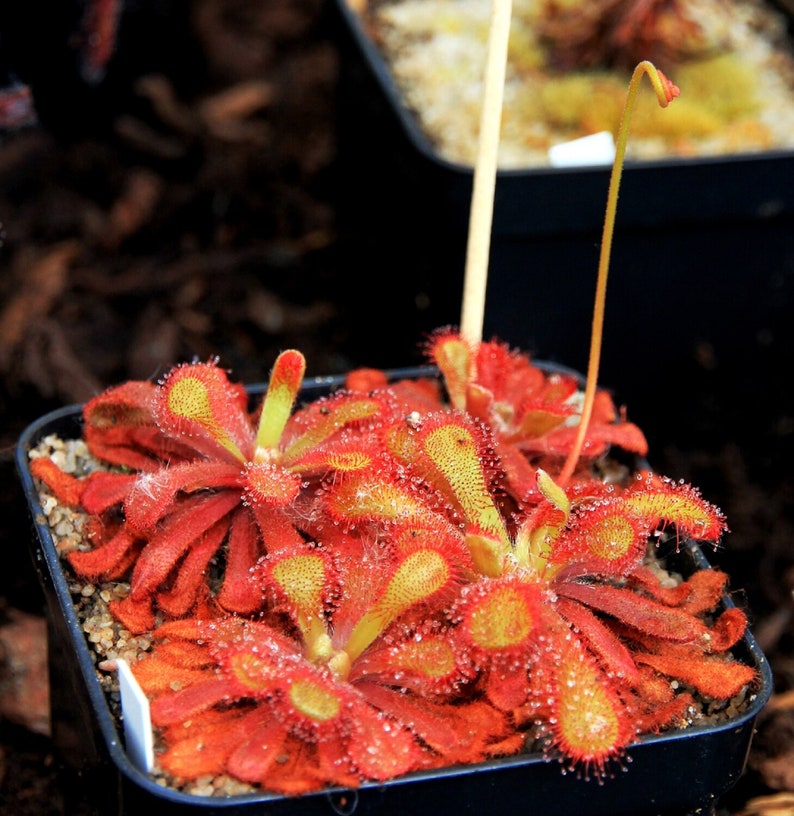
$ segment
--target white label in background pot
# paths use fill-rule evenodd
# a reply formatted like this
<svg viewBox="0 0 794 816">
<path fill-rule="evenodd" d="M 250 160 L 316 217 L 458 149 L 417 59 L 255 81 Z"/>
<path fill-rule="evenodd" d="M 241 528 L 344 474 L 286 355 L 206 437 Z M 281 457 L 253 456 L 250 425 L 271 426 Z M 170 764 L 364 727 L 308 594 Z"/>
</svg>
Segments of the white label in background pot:
<svg viewBox="0 0 794 816">
<path fill-rule="evenodd" d="M 552 146 L 548 152 L 551 165 L 557 167 L 568 167 L 602 165 L 611 165 L 615 157 L 615 142 L 612 134 L 606 130 L 597 133 Z"/>
</svg>

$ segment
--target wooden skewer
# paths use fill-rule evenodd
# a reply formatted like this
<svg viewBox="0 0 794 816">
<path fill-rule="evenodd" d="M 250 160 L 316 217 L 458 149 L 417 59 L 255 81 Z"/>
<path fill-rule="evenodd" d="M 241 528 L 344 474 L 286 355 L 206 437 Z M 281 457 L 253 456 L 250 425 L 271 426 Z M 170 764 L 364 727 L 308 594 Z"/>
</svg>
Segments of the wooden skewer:
<svg viewBox="0 0 794 816">
<path fill-rule="evenodd" d="M 468 237 L 460 331 L 463 338 L 478 344 L 482 339 L 495 188 L 510 25 L 512 12 L 512 0 L 492 0 L 492 6 L 484 78 L 484 87 L 477 154 L 474 173 Z"/>
</svg>

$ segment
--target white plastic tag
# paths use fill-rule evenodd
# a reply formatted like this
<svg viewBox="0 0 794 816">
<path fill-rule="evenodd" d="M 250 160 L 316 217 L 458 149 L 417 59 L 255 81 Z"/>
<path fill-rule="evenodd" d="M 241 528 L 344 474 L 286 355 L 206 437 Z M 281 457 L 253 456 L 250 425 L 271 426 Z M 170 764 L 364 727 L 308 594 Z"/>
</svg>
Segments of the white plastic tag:
<svg viewBox="0 0 794 816">
<path fill-rule="evenodd" d="M 607 131 L 602 131 L 588 136 L 555 145 L 549 148 L 548 154 L 551 165 L 557 167 L 568 167 L 602 165 L 611 165 L 614 161 L 616 149 L 613 135 Z"/>
<path fill-rule="evenodd" d="M 149 702 L 133 674 L 128 663 L 120 658 L 116 660 L 120 690 L 126 750 L 133 764 L 144 773 L 149 773 L 153 767 L 154 759 L 153 738 Z"/>
</svg>

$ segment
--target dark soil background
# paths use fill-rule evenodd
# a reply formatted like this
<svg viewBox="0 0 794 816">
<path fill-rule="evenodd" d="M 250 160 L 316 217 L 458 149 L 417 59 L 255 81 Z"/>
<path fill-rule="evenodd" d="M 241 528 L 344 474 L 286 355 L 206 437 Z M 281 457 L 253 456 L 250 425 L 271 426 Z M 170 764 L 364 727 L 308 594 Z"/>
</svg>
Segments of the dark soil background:
<svg viewBox="0 0 794 816">
<path fill-rule="evenodd" d="M 217 356 L 244 383 L 263 381 L 278 350 L 297 346 L 308 356 L 309 375 L 341 372 L 355 365 L 391 366 L 418 362 L 422 333 L 458 317 L 432 307 L 412 276 L 353 252 L 337 211 L 347 180 L 338 160 L 339 49 L 321 0 L 217 0 L 46 3 L 4 4 L 0 16 L 0 66 L 9 87 L 0 99 L 0 507 L 0 813 L 39 816 L 62 813 L 54 752 L 49 741 L 43 600 L 29 554 L 29 523 L 13 465 L 13 447 L 22 428 L 49 409 L 83 400 L 122 379 L 154 377 L 176 361 Z M 621 374 L 619 397 L 649 436 L 654 467 L 667 475 L 691 481 L 726 512 L 732 532 L 710 559 L 730 572 L 735 601 L 749 610 L 754 633 L 774 669 L 776 692 L 754 740 L 746 775 L 718 807 L 723 816 L 794 813 L 794 483 L 790 463 L 794 447 L 794 402 L 789 384 L 794 356 L 794 223 L 776 223 L 781 250 L 770 257 L 762 240 L 748 251 L 759 268 L 747 268 L 749 298 L 763 280 L 775 280 L 774 305 L 767 320 L 744 321 L 741 298 L 729 304 L 729 342 L 694 338 L 668 358 L 662 329 L 676 331 L 674 315 L 639 340 L 656 346 L 653 361 L 635 382 Z M 716 295 L 704 313 L 713 322 L 728 305 Z M 565 293 L 560 293 L 559 322 L 567 323 Z"/>
</svg>

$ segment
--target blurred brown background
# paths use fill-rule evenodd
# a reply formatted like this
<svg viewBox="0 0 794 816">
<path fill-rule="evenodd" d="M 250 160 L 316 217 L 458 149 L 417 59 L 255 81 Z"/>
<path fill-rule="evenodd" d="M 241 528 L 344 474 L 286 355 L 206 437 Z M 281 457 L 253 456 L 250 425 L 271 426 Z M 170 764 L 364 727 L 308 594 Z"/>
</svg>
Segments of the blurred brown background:
<svg viewBox="0 0 794 816">
<path fill-rule="evenodd" d="M 415 364 L 422 332 L 433 327 L 433 319 L 401 276 L 382 276 L 373 261 L 351 263 L 335 207 L 346 180 L 336 161 L 339 53 L 322 0 L 216 0 L 47 3 L 4 3 L 0 15 L 0 71 L 6 86 L 0 101 L 0 530 L 4 562 L 0 572 L 0 813 L 35 816 L 61 813 L 55 762 L 47 734 L 43 601 L 28 550 L 28 522 L 13 467 L 13 447 L 22 428 L 47 410 L 84 399 L 120 379 L 153 377 L 178 360 L 216 356 L 247 384 L 264 380 L 277 351 L 294 345 L 306 353 L 310 375 L 341 372 L 354 365 Z M 650 437 L 652 462 L 662 473 L 691 481 L 726 512 L 732 532 L 721 551 L 708 556 L 731 573 L 736 602 L 749 608 L 755 634 L 773 665 L 777 692 L 772 710 L 762 718 L 745 779 L 719 806 L 722 814 L 794 813 L 794 479 L 791 468 L 794 410 L 789 380 L 793 353 L 789 335 L 752 337 L 739 358 L 727 359 L 703 343 L 677 362 L 676 376 L 635 400 L 624 382 L 619 396 Z M 377 326 L 382 313 L 399 329 L 364 341 L 365 327 Z M 794 249 L 781 276 L 794 277 Z"/>
</svg>

